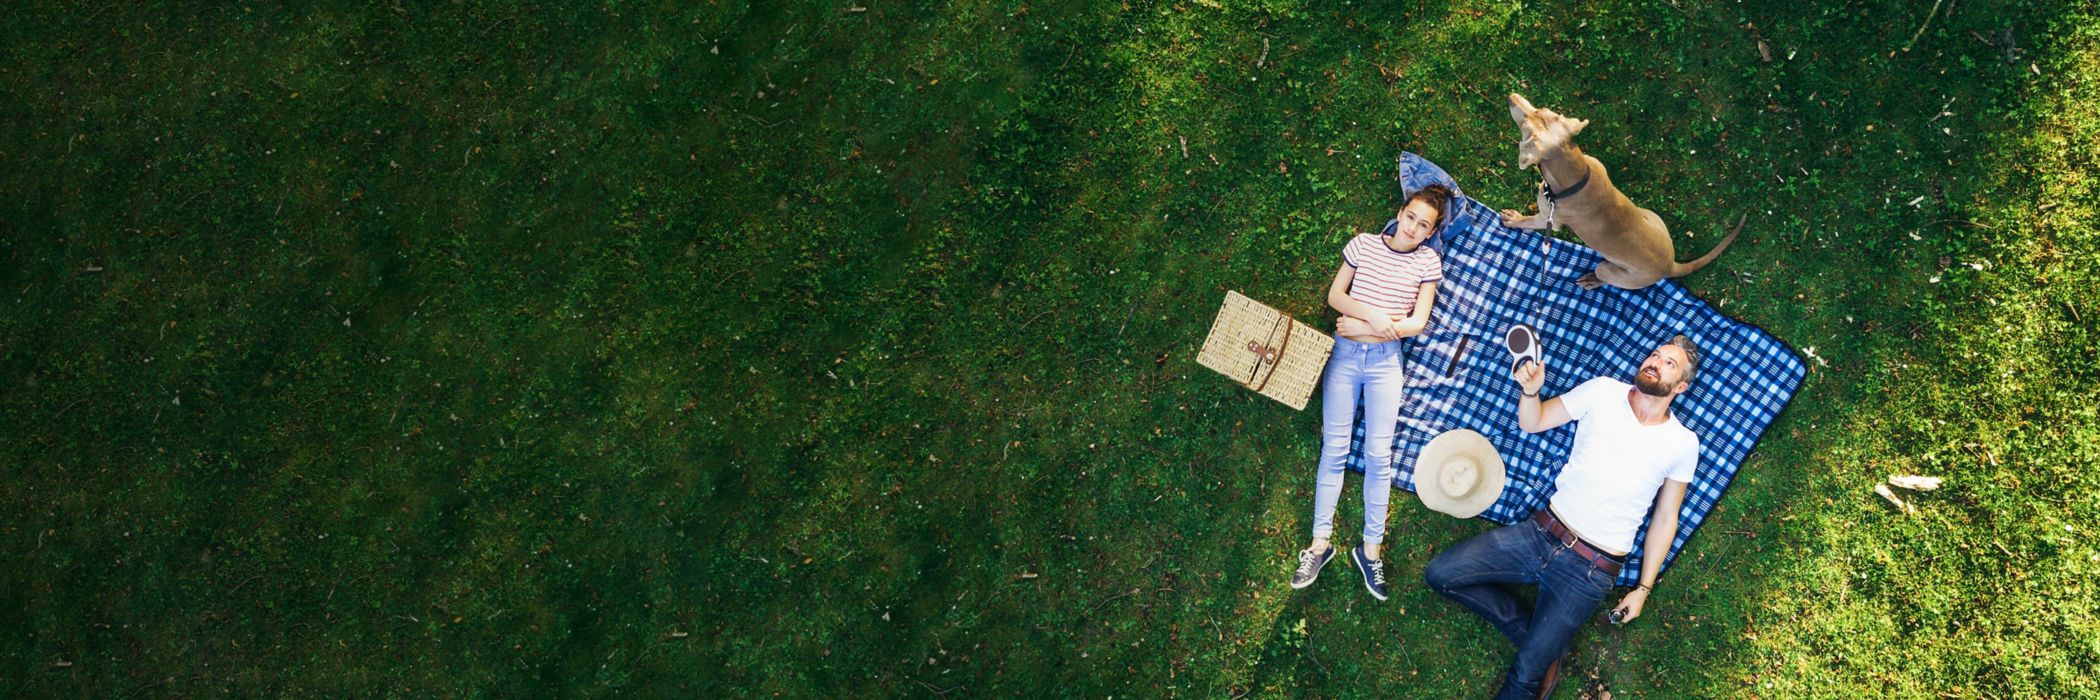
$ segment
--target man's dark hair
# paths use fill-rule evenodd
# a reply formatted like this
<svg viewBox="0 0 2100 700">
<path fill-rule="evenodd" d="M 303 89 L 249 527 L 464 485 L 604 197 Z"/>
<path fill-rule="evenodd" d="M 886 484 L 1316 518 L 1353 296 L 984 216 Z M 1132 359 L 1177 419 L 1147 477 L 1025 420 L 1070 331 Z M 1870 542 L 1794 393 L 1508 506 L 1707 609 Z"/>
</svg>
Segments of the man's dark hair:
<svg viewBox="0 0 2100 700">
<path fill-rule="evenodd" d="M 1450 189 L 1441 184 L 1429 184 L 1411 194 L 1404 206 L 1415 201 L 1422 201 L 1433 207 L 1437 214 L 1437 221 L 1432 233 L 1440 232 L 1449 219 L 1449 209 L 1454 196 Z"/>
<path fill-rule="evenodd" d="M 1671 338 L 1667 343 L 1681 349 L 1687 357 L 1687 363 L 1682 375 L 1682 381 L 1688 385 L 1692 382 L 1701 361 L 1701 354 L 1695 343 L 1685 335 L 1679 334 Z"/>
</svg>

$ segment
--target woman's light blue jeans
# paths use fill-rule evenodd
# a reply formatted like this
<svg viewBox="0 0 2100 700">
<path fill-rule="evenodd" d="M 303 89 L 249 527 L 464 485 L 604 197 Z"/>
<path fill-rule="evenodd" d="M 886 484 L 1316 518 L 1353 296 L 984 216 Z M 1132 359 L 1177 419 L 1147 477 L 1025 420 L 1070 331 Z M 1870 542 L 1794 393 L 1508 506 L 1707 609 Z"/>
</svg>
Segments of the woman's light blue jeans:
<svg viewBox="0 0 2100 700">
<path fill-rule="evenodd" d="M 1323 379 L 1323 436 L 1318 468 L 1313 529 L 1314 539 L 1330 539 L 1334 528 L 1334 515 L 1344 481 L 1358 396 L 1363 398 L 1365 427 L 1364 544 L 1382 544 L 1395 472 L 1392 462 L 1392 447 L 1405 386 L 1403 341 L 1388 341 L 1371 345 L 1338 336 Z"/>
</svg>

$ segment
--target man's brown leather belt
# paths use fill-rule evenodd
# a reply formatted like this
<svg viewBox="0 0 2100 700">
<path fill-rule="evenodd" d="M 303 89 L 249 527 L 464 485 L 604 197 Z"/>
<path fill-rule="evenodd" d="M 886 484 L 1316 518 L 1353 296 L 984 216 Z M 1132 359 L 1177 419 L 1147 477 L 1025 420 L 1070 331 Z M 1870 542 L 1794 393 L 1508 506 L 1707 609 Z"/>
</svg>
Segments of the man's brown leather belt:
<svg viewBox="0 0 2100 700">
<path fill-rule="evenodd" d="M 1542 508 L 1534 514 L 1533 518 L 1549 536 L 1559 541 L 1572 552 L 1582 557 L 1608 575 L 1616 577 L 1624 564 L 1622 558 L 1604 551 L 1583 540 L 1551 513 L 1551 508 Z"/>
</svg>

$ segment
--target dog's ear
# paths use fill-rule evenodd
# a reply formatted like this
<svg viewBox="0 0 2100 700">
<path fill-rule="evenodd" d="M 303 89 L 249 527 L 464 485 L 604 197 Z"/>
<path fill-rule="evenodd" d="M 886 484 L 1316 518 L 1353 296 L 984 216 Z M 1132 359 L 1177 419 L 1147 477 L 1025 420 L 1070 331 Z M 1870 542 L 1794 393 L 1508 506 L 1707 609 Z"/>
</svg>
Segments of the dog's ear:
<svg viewBox="0 0 2100 700">
<path fill-rule="evenodd" d="M 1563 121 L 1567 127 L 1567 136 L 1572 137 L 1581 132 L 1590 123 L 1589 120 L 1570 118 L 1564 118 Z"/>
</svg>

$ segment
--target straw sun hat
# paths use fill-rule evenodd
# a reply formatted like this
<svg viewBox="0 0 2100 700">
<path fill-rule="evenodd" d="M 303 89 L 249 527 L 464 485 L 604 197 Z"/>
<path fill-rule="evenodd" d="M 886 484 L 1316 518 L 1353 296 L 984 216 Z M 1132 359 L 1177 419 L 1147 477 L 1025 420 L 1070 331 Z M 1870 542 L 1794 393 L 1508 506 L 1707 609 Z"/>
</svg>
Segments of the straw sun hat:
<svg viewBox="0 0 2100 700">
<path fill-rule="evenodd" d="M 1499 454 L 1484 436 L 1467 428 L 1444 432 L 1433 439 L 1421 450 L 1416 462 L 1414 481 L 1416 490 L 1424 505 L 1433 510 L 1462 518 L 1476 517 L 1497 500 L 1505 483 L 1504 464 Z"/>
</svg>

